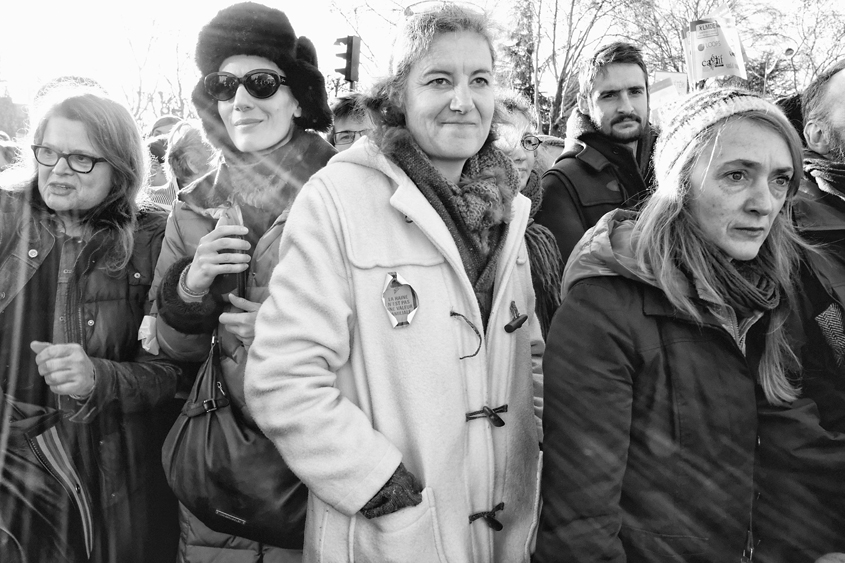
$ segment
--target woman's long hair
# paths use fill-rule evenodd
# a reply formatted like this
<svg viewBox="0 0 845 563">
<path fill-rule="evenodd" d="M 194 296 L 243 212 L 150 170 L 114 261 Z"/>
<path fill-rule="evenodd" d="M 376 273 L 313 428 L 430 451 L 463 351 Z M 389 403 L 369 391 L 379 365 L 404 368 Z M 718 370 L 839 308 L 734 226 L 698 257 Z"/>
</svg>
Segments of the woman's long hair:
<svg viewBox="0 0 845 563">
<path fill-rule="evenodd" d="M 121 270 L 128 262 L 133 251 L 135 222 L 138 209 L 136 200 L 147 176 L 148 162 L 146 153 L 138 126 L 127 109 L 122 105 L 97 91 L 75 88 L 68 91 L 61 89 L 52 90 L 38 106 L 45 108 L 38 118 L 30 136 L 32 144 L 41 144 L 50 118 L 59 117 L 82 123 L 92 144 L 103 156 L 112 168 L 112 186 L 105 199 L 98 205 L 82 214 L 80 220 L 95 232 L 105 230 L 113 237 L 113 246 L 109 249 L 106 261 L 107 271 L 114 272 Z M 17 190 L 29 190 L 32 204 L 37 207 L 50 212 L 40 195 L 38 188 L 38 164 L 31 158 L 27 180 L 18 186 Z"/>
<path fill-rule="evenodd" d="M 792 197 L 797 191 L 802 173 L 802 156 L 800 138 L 782 114 L 754 110 L 732 115 L 700 131 L 670 168 L 666 177 L 657 179 L 657 188 L 644 207 L 633 231 L 635 257 L 641 270 L 652 273 L 657 284 L 675 307 L 701 322 L 701 312 L 689 294 L 687 272 L 706 293 L 716 296 L 721 306 L 726 306 L 725 296 L 719 294 L 712 283 L 717 265 L 707 258 L 706 242 L 689 209 L 691 194 L 691 174 L 697 160 L 705 155 L 706 149 L 718 142 L 719 136 L 729 122 L 746 119 L 772 130 L 786 140 L 792 157 L 794 173 L 790 183 L 789 195 L 781 211 L 774 220 L 769 234 L 760 250 L 760 258 L 771 264 L 771 274 L 781 296 L 780 304 L 772 311 L 770 325 L 765 337 L 765 346 L 759 367 L 759 381 L 770 404 L 790 403 L 799 396 L 800 390 L 788 380 L 788 371 L 800 368 L 800 361 L 789 345 L 783 326 L 795 301 L 797 271 L 802 249 L 811 249 L 796 233 L 791 216 Z"/>
</svg>

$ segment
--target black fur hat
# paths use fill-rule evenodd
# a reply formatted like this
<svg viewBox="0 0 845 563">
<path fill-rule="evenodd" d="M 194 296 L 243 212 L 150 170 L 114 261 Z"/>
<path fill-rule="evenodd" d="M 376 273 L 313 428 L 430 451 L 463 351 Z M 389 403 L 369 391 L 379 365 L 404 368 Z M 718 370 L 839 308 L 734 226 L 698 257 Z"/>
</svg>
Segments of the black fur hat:
<svg viewBox="0 0 845 563">
<path fill-rule="evenodd" d="M 325 132 L 332 124 L 332 115 L 328 105 L 324 78 L 317 66 L 317 56 L 312 42 L 305 37 L 297 37 L 286 15 L 282 11 L 252 2 L 243 2 L 223 9 L 200 31 L 196 49 L 195 60 L 202 75 L 191 96 L 210 141 L 216 145 L 235 149 L 225 130 L 217 110 L 217 102 L 206 93 L 202 79 L 209 73 L 218 71 L 222 62 L 228 57 L 236 55 L 247 55 L 263 57 L 275 63 L 287 76 L 292 94 L 299 103 L 303 114 L 293 120 L 299 127 Z"/>
</svg>

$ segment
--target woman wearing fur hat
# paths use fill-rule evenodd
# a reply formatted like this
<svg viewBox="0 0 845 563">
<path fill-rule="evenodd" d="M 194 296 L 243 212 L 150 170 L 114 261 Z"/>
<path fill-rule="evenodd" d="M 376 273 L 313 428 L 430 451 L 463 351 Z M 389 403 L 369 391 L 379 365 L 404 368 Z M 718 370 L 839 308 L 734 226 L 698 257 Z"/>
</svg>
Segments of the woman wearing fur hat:
<svg viewBox="0 0 845 563">
<path fill-rule="evenodd" d="M 223 153 L 219 167 L 180 192 L 170 217 L 154 284 L 158 291 L 157 343 L 171 356 L 182 361 L 201 361 L 208 356 L 211 334 L 217 329 L 223 374 L 233 404 L 247 424 L 253 423 L 243 401 L 243 369 L 254 334 L 255 312 L 268 293 L 266 287 L 279 255 L 277 249 L 291 203 L 310 176 L 325 165 L 336 150 L 311 130 L 324 131 L 332 124 L 322 75 L 318 69 L 313 45 L 305 37 L 297 37 L 284 12 L 258 4 L 240 3 L 221 10 L 200 32 L 195 59 L 203 76 L 193 91 L 193 99 L 209 141 Z M 282 549 L 215 532 L 182 507 L 181 560 L 194 561 L 219 558 L 229 560 L 297 561 L 301 556 L 301 544 Z M 291 473 L 280 457 L 276 467 L 267 467 L 267 471 Z M 302 537 L 301 521 L 290 535 Z"/>
<path fill-rule="evenodd" d="M 786 319 L 796 303 L 794 282 L 802 248 L 788 215 L 801 178 L 801 142 L 787 119 L 774 104 L 741 90 L 717 89 L 695 93 L 682 102 L 665 124 L 655 155 L 657 189 L 638 217 L 631 211 L 612 211 L 583 237 L 564 274 L 562 303 L 550 330 L 544 364 L 547 404 L 543 518 L 538 539 L 537 561 L 707 562 L 749 560 L 756 543 L 750 518 L 755 494 L 753 477 L 757 440 L 757 395 L 770 404 L 788 404 L 800 393 L 787 376 L 799 364 L 787 341 Z"/>
<path fill-rule="evenodd" d="M 0 477 L 0 562 L 142 562 L 172 559 L 176 549 L 176 500 L 167 488 L 159 462 L 164 430 L 173 422 L 160 409 L 175 405 L 179 369 L 167 358 L 147 353 L 138 343 L 138 328 L 150 305 L 147 296 L 165 227 L 166 214 L 147 201 L 139 204 L 137 198 L 147 172 L 147 158 L 139 130 L 127 108 L 96 91 L 57 88 L 39 100 L 42 114 L 33 118 L 32 155 L 17 171 L 26 174 L 26 181 L 0 190 Z"/>
<path fill-rule="evenodd" d="M 280 248 L 280 263 L 270 282 L 270 295 L 260 310 L 247 369 L 246 389 L 250 413 L 310 490 L 304 556 L 306 561 L 509 562 L 529 562 L 537 519 L 542 403 L 541 340 L 524 238 L 530 203 L 520 192 L 516 172 L 508 158 L 492 145 L 494 51 L 484 15 L 441 2 L 434 9 L 411 17 L 402 36 L 395 74 L 377 86 L 365 102 L 377 121 L 374 133 L 340 154 L 312 178 L 294 204 Z"/>
</svg>

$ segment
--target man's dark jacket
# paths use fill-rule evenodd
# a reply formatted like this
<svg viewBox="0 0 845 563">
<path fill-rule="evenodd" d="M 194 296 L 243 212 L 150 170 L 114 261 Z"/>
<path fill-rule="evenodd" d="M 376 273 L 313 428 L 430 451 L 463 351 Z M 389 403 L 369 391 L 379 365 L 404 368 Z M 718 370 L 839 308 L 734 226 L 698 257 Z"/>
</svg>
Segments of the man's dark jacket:
<svg viewBox="0 0 845 563">
<path fill-rule="evenodd" d="M 613 141 L 595 129 L 588 117 L 575 108 L 567 121 L 566 143 L 563 152 L 554 165 L 543 176 L 543 202 L 534 219 L 538 223 L 548 228 L 556 238 L 563 259 L 567 260 L 580 239 L 604 214 L 617 208 L 634 208 L 648 195 L 652 180 L 651 155 L 657 133 L 647 125 L 638 144 L 636 158 L 626 146 Z"/>
</svg>

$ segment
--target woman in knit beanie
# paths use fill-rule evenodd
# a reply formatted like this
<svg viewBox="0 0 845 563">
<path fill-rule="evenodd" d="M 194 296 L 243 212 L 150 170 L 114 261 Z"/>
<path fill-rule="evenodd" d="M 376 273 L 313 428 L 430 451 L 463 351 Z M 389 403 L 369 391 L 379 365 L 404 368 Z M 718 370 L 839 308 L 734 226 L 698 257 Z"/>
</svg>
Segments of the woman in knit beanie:
<svg viewBox="0 0 845 563">
<path fill-rule="evenodd" d="M 253 340 L 256 311 L 267 295 L 267 284 L 278 259 L 278 246 L 291 204 L 312 174 L 324 166 L 336 151 L 314 131 L 326 131 L 332 122 L 322 75 L 318 68 L 314 47 L 306 37 L 298 37 L 284 12 L 248 1 L 222 9 L 200 32 L 196 49 L 196 62 L 202 76 L 191 94 L 208 140 L 221 154 L 218 167 L 180 191 L 170 216 L 152 290 L 157 305 L 156 344 L 175 360 L 197 364 L 208 356 L 211 334 L 216 331 L 221 355 L 220 362 L 231 405 L 245 424 L 254 424 L 243 402 L 243 375 L 248 349 Z M 280 562 L 301 561 L 305 491 L 293 492 L 298 482 L 280 456 L 275 465 L 262 468 L 232 468 L 234 475 L 249 469 L 251 478 L 260 479 L 260 471 L 283 476 L 292 483 L 289 542 L 280 548 L 220 533 L 182 507 L 180 561 L 247 559 Z"/>
<path fill-rule="evenodd" d="M 750 559 L 757 542 L 752 525 L 758 397 L 773 405 L 787 405 L 800 394 L 787 375 L 800 367 L 788 344 L 785 323 L 795 300 L 795 280 L 802 246 L 788 216 L 801 176 L 801 143 L 788 120 L 775 105 L 749 92 L 717 88 L 694 93 L 678 104 L 662 131 L 655 155 L 657 188 L 638 216 L 629 211 L 610 212 L 583 238 L 565 270 L 561 306 L 550 329 L 544 363 L 546 377 L 544 507 L 535 561 L 711 562 Z"/>
<path fill-rule="evenodd" d="M 494 50 L 486 17 L 465 4 L 434 2 L 410 16 L 398 42 L 394 71 L 364 99 L 376 127 L 312 178 L 292 209 L 268 297 L 259 313 L 245 381 L 249 410 L 309 489 L 304 558 L 308 561 L 528 563 L 536 529 L 542 433 L 542 377 L 538 370 L 542 346 L 524 237 L 531 202 L 520 194 L 515 167 L 494 145 Z"/>
</svg>

